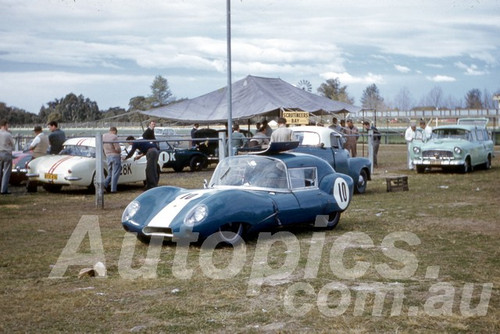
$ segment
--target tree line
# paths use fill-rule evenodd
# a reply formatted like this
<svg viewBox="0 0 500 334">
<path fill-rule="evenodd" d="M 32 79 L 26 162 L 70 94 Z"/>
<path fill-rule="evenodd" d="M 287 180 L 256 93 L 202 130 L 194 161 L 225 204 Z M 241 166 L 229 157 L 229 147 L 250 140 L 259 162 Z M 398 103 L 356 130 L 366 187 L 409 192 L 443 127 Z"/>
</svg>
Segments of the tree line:
<svg viewBox="0 0 500 334">
<path fill-rule="evenodd" d="M 106 110 L 100 110 L 97 103 L 81 95 L 70 93 L 62 98 L 47 102 L 46 106 L 42 106 L 38 115 L 26 111 L 15 107 L 9 107 L 5 102 L 0 102 L 0 119 L 6 119 L 11 125 L 32 124 L 45 124 L 53 120 L 64 123 L 72 123 L 89 122 L 110 119 L 122 122 L 139 122 L 148 118 L 136 111 L 141 110 L 146 110 L 178 101 L 169 88 L 168 80 L 160 75 L 157 75 L 150 86 L 151 94 L 147 96 L 135 96 L 129 100 L 128 110 L 117 106 Z M 387 101 L 382 97 L 376 84 L 371 84 L 365 88 L 360 99 L 362 108 L 378 110 L 424 110 L 447 109 L 492 109 L 496 108 L 492 99 L 493 95 L 486 90 L 482 92 L 478 89 L 472 89 L 467 92 L 463 100 L 457 100 L 450 96 L 446 97 L 440 87 L 436 86 L 418 102 L 412 97 L 408 88 L 404 87 L 399 91 L 393 101 Z M 350 104 L 355 104 L 354 98 L 348 93 L 348 87 L 341 84 L 339 78 L 325 80 L 317 89 L 317 94 L 338 101 Z M 301 85 L 311 87 L 307 80 L 301 80 Z M 500 89 L 495 93 L 500 95 Z"/>
</svg>

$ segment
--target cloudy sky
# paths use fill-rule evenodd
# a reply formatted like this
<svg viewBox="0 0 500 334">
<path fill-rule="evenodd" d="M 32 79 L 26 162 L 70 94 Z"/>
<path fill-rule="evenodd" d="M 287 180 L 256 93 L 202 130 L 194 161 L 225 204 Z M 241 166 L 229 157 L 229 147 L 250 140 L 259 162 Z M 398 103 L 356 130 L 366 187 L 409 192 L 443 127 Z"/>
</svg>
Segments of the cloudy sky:
<svg viewBox="0 0 500 334">
<path fill-rule="evenodd" d="M 491 93 L 500 92 L 500 0 L 231 0 L 232 35 L 232 81 L 236 81 L 248 75 L 278 77 L 292 84 L 305 80 L 312 84 L 313 92 L 328 79 L 338 78 L 358 106 L 363 90 L 374 82 L 386 101 L 393 101 L 402 88 L 406 87 L 415 101 L 419 101 L 438 85 L 445 95 L 461 100 L 470 89 L 476 88 Z M 150 94 L 150 85 L 157 74 L 167 79 L 174 96 L 192 98 L 225 86 L 227 82 L 226 23 L 226 0 L 0 0 L 0 102 L 37 113 L 42 105 L 71 93 L 81 94 L 97 102 L 101 110 L 113 107 L 127 108 L 130 97 Z"/>
</svg>

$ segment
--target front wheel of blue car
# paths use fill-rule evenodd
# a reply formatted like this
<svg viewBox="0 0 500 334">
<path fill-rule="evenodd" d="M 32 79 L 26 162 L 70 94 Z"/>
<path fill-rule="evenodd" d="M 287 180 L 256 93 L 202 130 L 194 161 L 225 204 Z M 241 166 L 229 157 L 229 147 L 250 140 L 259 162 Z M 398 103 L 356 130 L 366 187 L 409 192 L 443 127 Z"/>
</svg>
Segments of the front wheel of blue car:
<svg viewBox="0 0 500 334">
<path fill-rule="evenodd" d="M 217 234 L 217 238 L 218 243 L 222 243 L 227 244 L 236 245 L 242 242 L 243 240 L 244 225 L 241 223 L 229 223 L 219 227 Z"/>
</svg>

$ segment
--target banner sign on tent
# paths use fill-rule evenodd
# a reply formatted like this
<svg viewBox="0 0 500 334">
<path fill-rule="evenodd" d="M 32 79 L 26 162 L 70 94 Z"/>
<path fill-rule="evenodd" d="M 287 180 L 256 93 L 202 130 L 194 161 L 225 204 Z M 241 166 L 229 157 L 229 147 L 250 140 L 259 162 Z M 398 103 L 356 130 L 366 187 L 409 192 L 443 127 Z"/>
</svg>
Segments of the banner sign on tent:
<svg viewBox="0 0 500 334">
<path fill-rule="evenodd" d="M 282 117 L 283 117 L 287 120 L 287 124 L 294 125 L 305 125 L 309 124 L 309 112 L 291 111 L 283 111 L 282 113 Z"/>
</svg>

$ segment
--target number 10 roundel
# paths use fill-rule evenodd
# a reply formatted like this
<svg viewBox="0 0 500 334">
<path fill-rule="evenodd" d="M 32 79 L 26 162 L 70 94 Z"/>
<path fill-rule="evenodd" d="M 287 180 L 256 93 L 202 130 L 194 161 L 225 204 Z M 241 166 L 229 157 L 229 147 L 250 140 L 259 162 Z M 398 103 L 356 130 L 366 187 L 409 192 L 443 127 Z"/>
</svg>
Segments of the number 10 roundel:
<svg viewBox="0 0 500 334">
<path fill-rule="evenodd" d="M 333 194 L 339 208 L 343 210 L 343 209 L 347 208 L 348 205 L 350 201 L 350 196 L 349 189 L 347 183 L 344 179 L 339 177 L 335 181 L 333 189 Z"/>
</svg>

